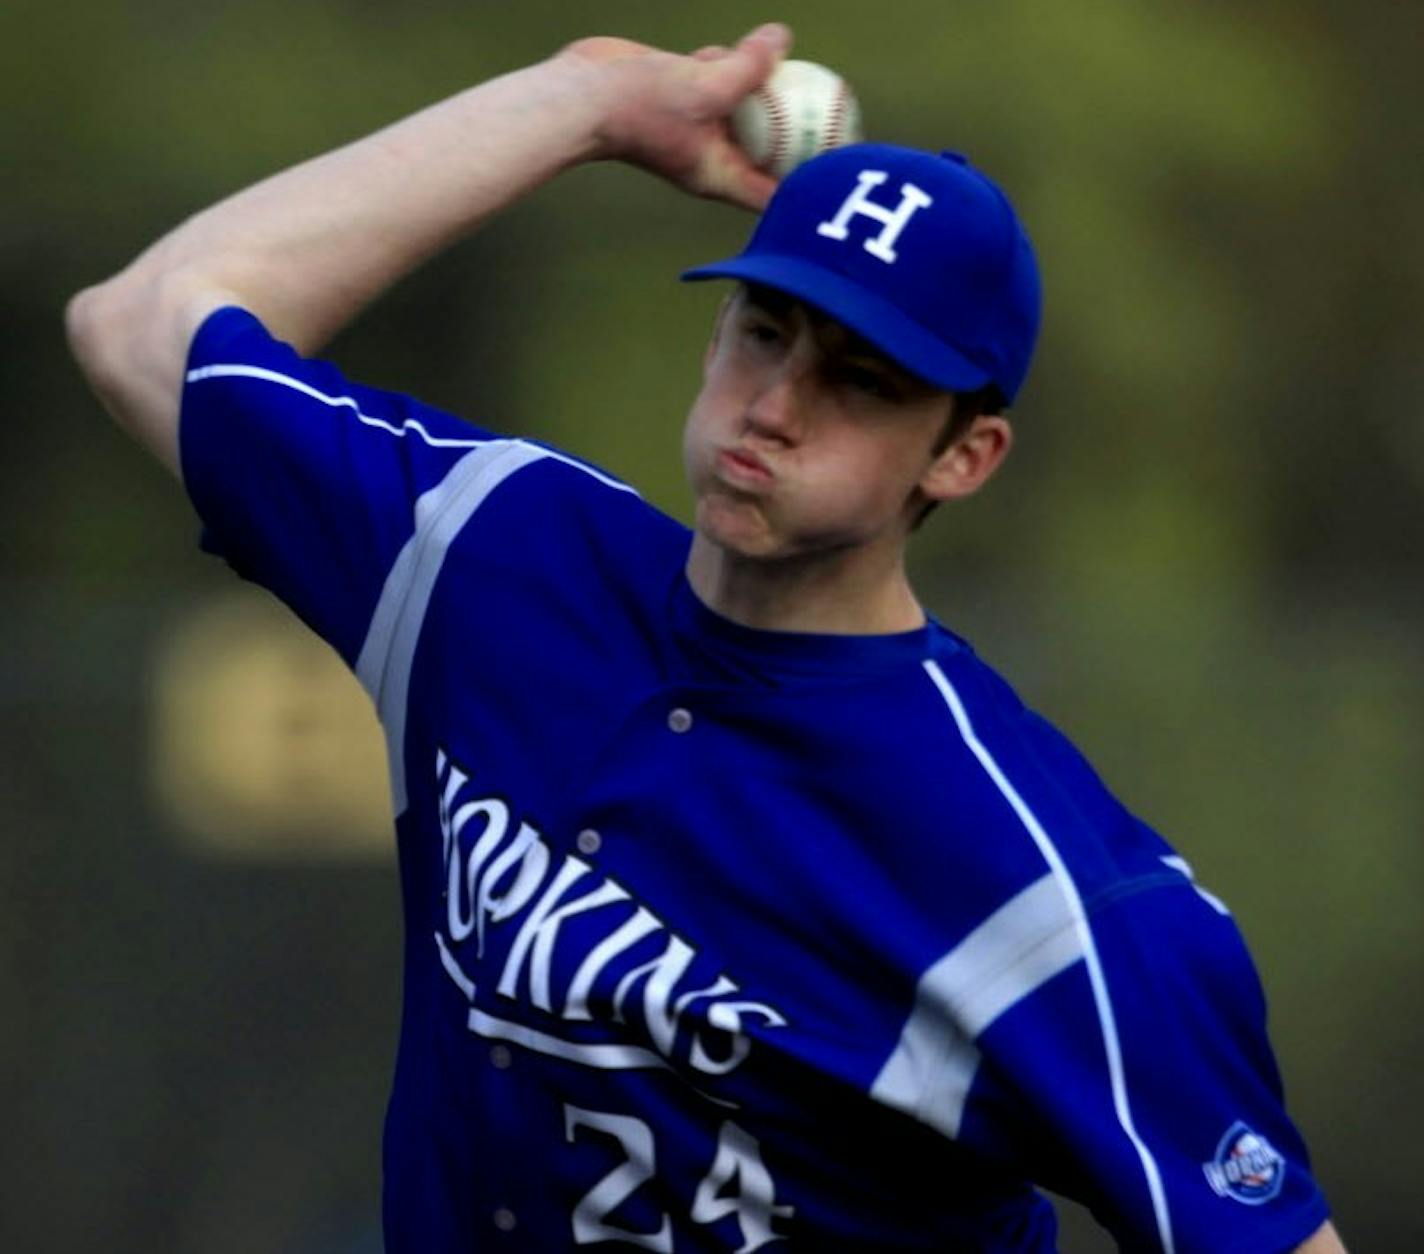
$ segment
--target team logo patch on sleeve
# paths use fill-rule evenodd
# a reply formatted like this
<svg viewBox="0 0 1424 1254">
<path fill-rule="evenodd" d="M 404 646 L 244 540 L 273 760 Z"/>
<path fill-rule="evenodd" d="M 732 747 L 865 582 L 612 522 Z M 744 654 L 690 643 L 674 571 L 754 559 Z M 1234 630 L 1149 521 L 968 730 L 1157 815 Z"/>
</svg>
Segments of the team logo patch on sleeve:
<svg viewBox="0 0 1424 1254">
<path fill-rule="evenodd" d="M 1248 1205 L 1259 1205 L 1271 1201 L 1281 1192 L 1286 1166 L 1283 1156 L 1263 1137 L 1253 1131 L 1243 1122 L 1237 1121 L 1227 1131 L 1220 1141 L 1213 1161 L 1202 1164 L 1208 1183 L 1219 1196 L 1228 1197 Z"/>
</svg>

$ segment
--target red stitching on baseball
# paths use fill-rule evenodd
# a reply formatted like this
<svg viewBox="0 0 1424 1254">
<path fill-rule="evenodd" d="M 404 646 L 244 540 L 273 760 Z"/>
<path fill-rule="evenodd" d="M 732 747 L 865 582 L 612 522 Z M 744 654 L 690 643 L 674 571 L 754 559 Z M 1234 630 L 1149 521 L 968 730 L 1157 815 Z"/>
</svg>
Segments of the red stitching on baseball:
<svg viewBox="0 0 1424 1254">
<path fill-rule="evenodd" d="M 826 142 L 822 151 L 837 146 L 843 141 L 842 130 L 849 103 L 849 92 L 845 80 L 840 80 L 832 105 Z"/>
<path fill-rule="evenodd" d="M 790 131 L 788 119 L 783 105 L 779 97 L 765 86 L 756 89 L 756 94 L 766 107 L 772 130 L 769 154 L 763 168 L 774 169 L 785 154 L 789 143 Z"/>
</svg>

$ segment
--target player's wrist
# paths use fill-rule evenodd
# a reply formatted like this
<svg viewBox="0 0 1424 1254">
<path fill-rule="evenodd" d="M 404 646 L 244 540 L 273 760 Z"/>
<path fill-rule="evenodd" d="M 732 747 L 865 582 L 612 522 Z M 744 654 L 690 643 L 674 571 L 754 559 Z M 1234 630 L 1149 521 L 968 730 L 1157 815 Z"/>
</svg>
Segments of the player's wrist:
<svg viewBox="0 0 1424 1254">
<path fill-rule="evenodd" d="M 576 141 L 578 160 L 592 161 L 626 159 L 637 145 L 634 136 L 641 98 L 646 94 L 644 74 L 634 61 L 656 50 L 616 37 L 596 36 L 575 41 L 559 51 L 545 65 L 557 90 L 577 105 L 582 121 Z"/>
</svg>

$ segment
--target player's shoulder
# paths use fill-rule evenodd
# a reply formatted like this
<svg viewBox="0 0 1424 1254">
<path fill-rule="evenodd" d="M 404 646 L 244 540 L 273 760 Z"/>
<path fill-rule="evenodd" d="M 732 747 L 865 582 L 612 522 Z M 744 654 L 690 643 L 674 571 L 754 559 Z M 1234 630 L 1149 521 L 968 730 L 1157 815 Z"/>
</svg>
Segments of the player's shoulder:
<svg viewBox="0 0 1424 1254">
<path fill-rule="evenodd" d="M 482 504 L 497 494 L 502 504 L 532 496 L 533 524 L 543 531 L 557 523 L 560 514 L 576 513 L 585 532 L 622 526 L 668 530 L 670 521 L 648 507 L 634 487 L 587 459 L 536 439 L 462 417 L 405 392 L 370 385 L 352 378 L 331 359 L 305 355 L 280 338 L 251 311 L 231 304 L 212 311 L 198 326 L 191 342 L 185 375 L 184 437 L 196 441 L 203 432 L 265 427 L 284 432 L 287 441 L 335 438 L 362 460 L 367 453 L 382 464 L 402 465 L 411 496 L 435 488 L 440 499 Z"/>
<path fill-rule="evenodd" d="M 1032 846 L 1035 860 L 1058 861 L 1084 888 L 1085 896 L 1126 892 L 1138 887 L 1178 882 L 1180 861 L 1171 845 L 1114 792 L 1085 752 L 1059 726 L 1028 703 L 1013 685 L 960 638 L 946 632 L 946 644 L 926 660 L 925 673 L 941 705 L 936 742 L 944 757 L 959 764 L 959 773 L 976 776 L 979 790 L 991 797 L 987 809 L 998 816 L 1001 838 Z"/>
</svg>

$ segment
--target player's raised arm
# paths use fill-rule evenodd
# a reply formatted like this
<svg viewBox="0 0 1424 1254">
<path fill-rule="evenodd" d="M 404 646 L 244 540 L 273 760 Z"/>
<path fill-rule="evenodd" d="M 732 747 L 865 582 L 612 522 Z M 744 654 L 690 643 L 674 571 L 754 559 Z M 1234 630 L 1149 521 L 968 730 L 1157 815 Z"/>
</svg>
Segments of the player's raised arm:
<svg viewBox="0 0 1424 1254">
<path fill-rule="evenodd" d="M 695 193 L 758 208 L 770 193 L 772 181 L 755 170 L 729 140 L 725 121 L 735 104 L 765 78 L 790 44 L 787 28 L 773 23 L 754 30 L 733 48 L 682 56 L 613 37 L 580 40 L 548 60 L 465 91 L 358 141 L 284 171 L 207 209 L 159 240 L 118 275 L 75 296 L 66 312 L 70 344 L 92 385 L 116 419 L 176 473 L 179 468 L 177 427 L 181 374 L 192 333 L 208 313 L 225 304 L 242 305 L 303 352 L 315 350 L 384 289 L 507 205 L 574 163 L 617 158 L 652 171 Z"/>
</svg>

